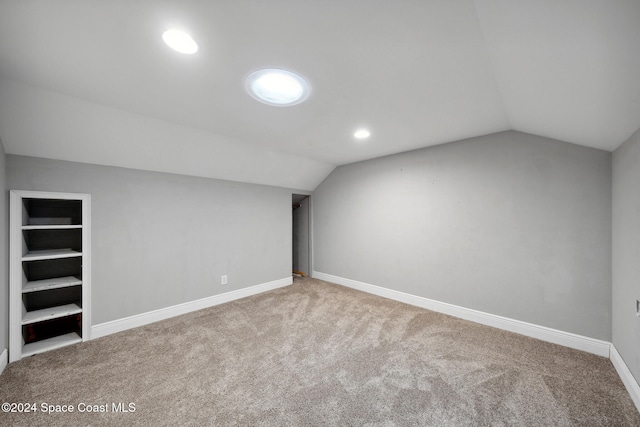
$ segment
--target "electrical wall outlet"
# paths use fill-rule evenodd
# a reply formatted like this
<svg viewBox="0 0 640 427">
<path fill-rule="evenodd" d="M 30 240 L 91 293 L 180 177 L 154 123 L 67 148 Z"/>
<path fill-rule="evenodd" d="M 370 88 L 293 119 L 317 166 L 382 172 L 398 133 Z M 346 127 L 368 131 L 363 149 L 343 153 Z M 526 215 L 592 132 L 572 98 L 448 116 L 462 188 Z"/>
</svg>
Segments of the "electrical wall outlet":
<svg viewBox="0 0 640 427">
<path fill-rule="evenodd" d="M 227 285 L 228 281 L 227 275 L 223 275 L 222 277 L 221 275 L 221 285 Z"/>
</svg>

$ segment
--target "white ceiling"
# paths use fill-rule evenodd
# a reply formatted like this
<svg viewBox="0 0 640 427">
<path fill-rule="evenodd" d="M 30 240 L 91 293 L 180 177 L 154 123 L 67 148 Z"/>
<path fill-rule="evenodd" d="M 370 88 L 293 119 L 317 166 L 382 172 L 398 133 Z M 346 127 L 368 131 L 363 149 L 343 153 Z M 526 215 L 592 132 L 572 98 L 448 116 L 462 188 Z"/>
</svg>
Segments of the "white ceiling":
<svg viewBox="0 0 640 427">
<path fill-rule="evenodd" d="M 337 165 L 510 129 L 606 150 L 614 150 L 640 127 L 640 0 L 324 0 L 212 0 L 208 1 L 52 0 L 0 0 L 0 136 L 8 153 L 155 170 L 312 190 Z M 301 73 L 313 86 L 310 99 L 294 107 L 271 107 L 257 102 L 244 91 L 244 77 L 263 66 L 285 68 Z M 163 30 L 179 26 L 191 34 L 201 49 L 191 57 L 169 50 L 160 38 Z M 351 134 L 364 125 L 373 133 L 366 143 L 357 143 Z"/>
</svg>

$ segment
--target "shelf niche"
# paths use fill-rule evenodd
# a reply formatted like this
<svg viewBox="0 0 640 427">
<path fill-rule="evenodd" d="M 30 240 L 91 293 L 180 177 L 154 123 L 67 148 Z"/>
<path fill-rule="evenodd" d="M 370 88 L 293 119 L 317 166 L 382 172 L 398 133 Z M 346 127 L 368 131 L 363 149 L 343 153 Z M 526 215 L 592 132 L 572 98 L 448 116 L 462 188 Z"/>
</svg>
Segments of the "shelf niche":
<svg viewBox="0 0 640 427">
<path fill-rule="evenodd" d="M 70 257 L 68 258 L 54 259 L 34 261 L 26 263 L 22 262 L 23 270 L 23 282 L 33 282 L 65 277 L 68 276 L 73 276 L 80 280 L 82 275 L 82 261 L 81 257 Z"/>
<path fill-rule="evenodd" d="M 83 223 L 82 218 L 82 200 L 56 199 L 24 198 L 23 203 L 24 208 L 22 218 L 22 226 L 39 225 L 80 225 Z"/>
<path fill-rule="evenodd" d="M 90 311 L 90 195 L 84 194 L 23 191 L 10 191 L 10 323 L 9 360 L 13 362 L 27 356 L 73 344 L 89 339 Z"/>
</svg>

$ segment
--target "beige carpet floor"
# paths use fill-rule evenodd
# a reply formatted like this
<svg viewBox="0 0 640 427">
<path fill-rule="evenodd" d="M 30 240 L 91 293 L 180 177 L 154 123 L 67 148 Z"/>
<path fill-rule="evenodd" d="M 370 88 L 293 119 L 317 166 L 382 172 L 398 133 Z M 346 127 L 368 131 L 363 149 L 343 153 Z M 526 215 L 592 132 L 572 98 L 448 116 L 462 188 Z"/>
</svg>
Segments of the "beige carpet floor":
<svg viewBox="0 0 640 427">
<path fill-rule="evenodd" d="M 0 413 L 0 425 L 90 425 L 101 426 L 148 425 L 357 426 L 640 426 L 640 415 L 608 359 L 450 317 L 313 279 L 296 279 L 294 285 L 26 359 L 9 365 L 0 378 L 0 402 L 36 403 L 39 412 L 16 414 Z M 42 413 L 42 405 L 72 405 L 74 413 Z M 109 412 L 77 412 L 88 407 Z M 130 412 L 115 412 L 119 405 Z"/>
</svg>

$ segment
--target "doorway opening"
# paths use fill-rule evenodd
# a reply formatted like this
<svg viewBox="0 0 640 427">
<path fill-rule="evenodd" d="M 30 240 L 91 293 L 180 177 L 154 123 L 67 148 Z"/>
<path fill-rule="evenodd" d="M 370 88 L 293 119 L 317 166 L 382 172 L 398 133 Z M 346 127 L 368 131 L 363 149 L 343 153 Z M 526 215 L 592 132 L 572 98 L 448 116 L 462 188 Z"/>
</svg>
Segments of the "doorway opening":
<svg viewBox="0 0 640 427">
<path fill-rule="evenodd" d="M 310 233 L 310 195 L 292 194 L 292 266 L 292 274 L 304 277 L 311 277 L 311 254 L 310 246 L 311 242 Z"/>
</svg>

